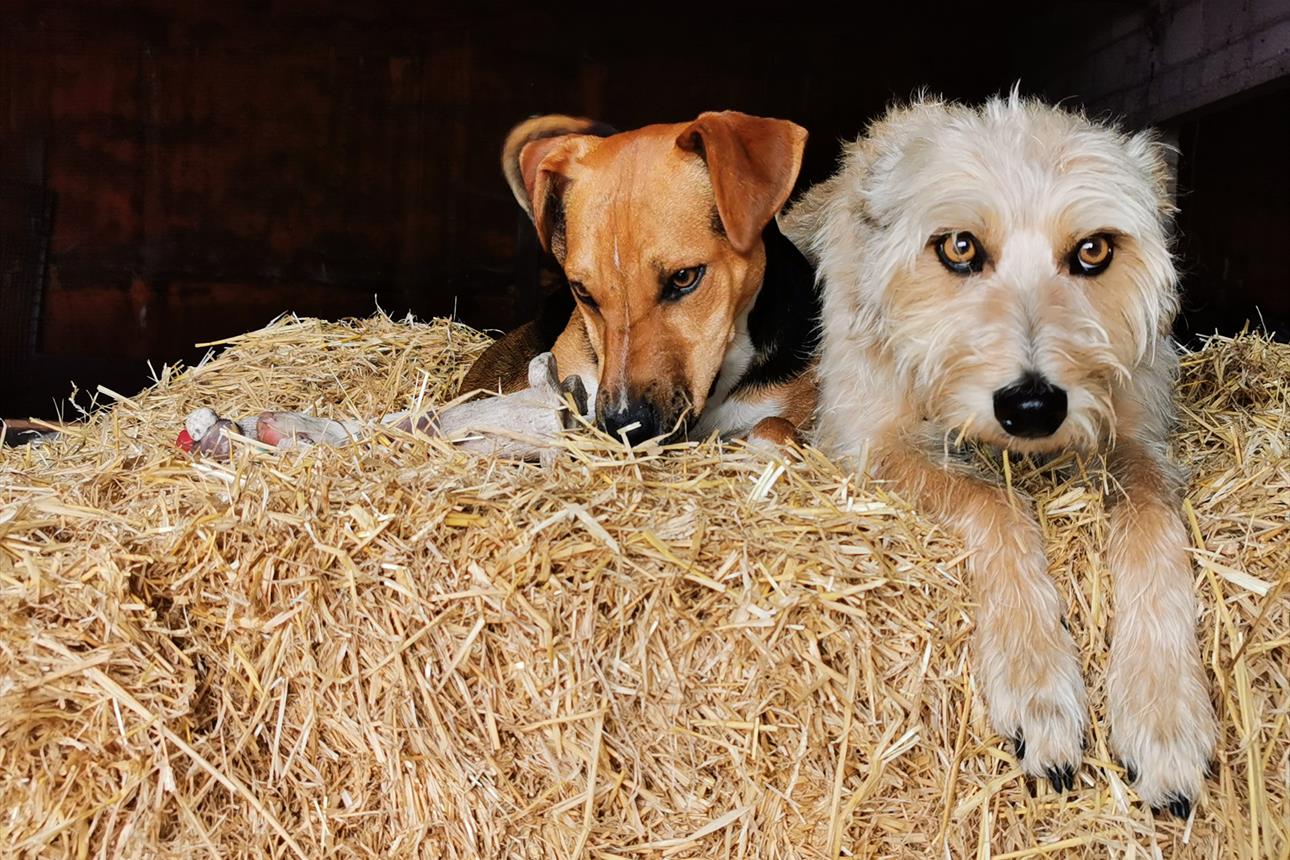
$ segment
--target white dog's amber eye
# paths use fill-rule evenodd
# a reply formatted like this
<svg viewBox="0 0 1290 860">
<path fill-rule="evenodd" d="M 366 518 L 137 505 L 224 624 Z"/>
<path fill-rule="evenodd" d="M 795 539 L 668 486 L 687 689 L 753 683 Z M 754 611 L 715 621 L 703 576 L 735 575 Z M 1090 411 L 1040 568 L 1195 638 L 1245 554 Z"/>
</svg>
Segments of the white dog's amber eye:
<svg viewBox="0 0 1290 860">
<path fill-rule="evenodd" d="M 694 266 L 677 270 L 668 277 L 664 286 L 662 298 L 666 300 L 675 300 L 693 291 L 699 284 L 704 276 L 705 266 Z"/>
<path fill-rule="evenodd" d="M 954 232 L 938 237 L 935 241 L 936 253 L 941 263 L 956 274 L 967 274 L 981 271 L 984 263 L 984 255 L 976 238 L 970 232 Z"/>
<path fill-rule="evenodd" d="M 1081 240 L 1077 243 L 1071 256 L 1070 265 L 1070 270 L 1072 274 L 1084 276 L 1091 276 L 1099 274 L 1109 266 L 1114 254 L 1114 246 L 1110 237 L 1104 234 L 1097 234 Z"/>
</svg>

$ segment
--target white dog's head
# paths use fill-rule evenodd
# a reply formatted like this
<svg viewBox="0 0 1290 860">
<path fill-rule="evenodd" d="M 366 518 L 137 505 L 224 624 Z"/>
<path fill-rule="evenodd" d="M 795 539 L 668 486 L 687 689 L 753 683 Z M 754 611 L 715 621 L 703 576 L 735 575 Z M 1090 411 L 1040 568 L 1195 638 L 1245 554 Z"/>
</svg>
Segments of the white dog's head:
<svg viewBox="0 0 1290 860">
<path fill-rule="evenodd" d="M 922 415 L 946 430 L 965 428 L 968 436 L 1026 451 L 1087 446 L 1115 432 L 1114 387 L 1124 385 L 1166 335 L 1177 309 L 1176 276 L 1166 238 L 1170 204 L 1163 148 L 1149 132 L 1130 136 L 1078 114 L 1019 97 L 1015 91 L 978 109 L 926 99 L 891 111 L 845 151 L 839 174 L 813 189 L 782 218 L 785 232 L 818 264 L 825 294 L 823 374 L 846 372 L 834 349 L 878 350 Z"/>
</svg>

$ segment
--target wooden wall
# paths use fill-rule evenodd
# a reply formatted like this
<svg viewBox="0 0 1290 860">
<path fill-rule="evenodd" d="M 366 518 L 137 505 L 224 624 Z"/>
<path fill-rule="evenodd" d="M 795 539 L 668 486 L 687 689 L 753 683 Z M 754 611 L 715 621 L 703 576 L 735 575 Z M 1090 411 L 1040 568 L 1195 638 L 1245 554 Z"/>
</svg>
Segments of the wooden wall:
<svg viewBox="0 0 1290 860">
<path fill-rule="evenodd" d="M 499 172 L 497 151 L 509 126 L 532 113 L 560 111 L 595 116 L 622 128 L 689 118 L 706 109 L 732 108 L 795 119 L 812 130 L 802 185 L 831 172 L 841 139 L 853 137 L 890 100 L 924 87 L 970 100 L 1008 87 L 1027 70 L 1017 62 L 1017 45 L 1034 46 L 1023 3 L 995 5 L 991 21 L 958 4 L 837 11 L 835 6 L 700 4 L 624 13 L 607 4 L 563 4 L 558 14 L 536 6 L 324 0 L 235 0 L 228 2 L 0 0 L 0 415 L 47 414 L 72 381 L 130 391 L 145 383 L 145 363 L 196 357 L 192 344 L 260 326 L 284 310 L 321 316 L 367 315 L 379 304 L 391 313 L 455 314 L 477 326 L 506 328 L 532 315 L 538 301 L 535 243 Z"/>
<path fill-rule="evenodd" d="M 191 344 L 260 326 L 282 311 L 334 316 L 411 310 L 422 316 L 455 313 L 475 325 L 508 328 L 534 311 L 533 243 L 497 167 L 500 143 L 510 125 L 535 112 L 565 111 L 598 117 L 622 127 L 690 117 L 705 109 L 729 107 L 799 119 L 815 132 L 808 168 L 815 179 L 829 172 L 839 136 L 852 136 L 889 97 L 927 82 L 927 68 L 882 46 L 856 56 L 854 35 L 777 11 L 686 9 L 684 15 L 626 17 L 589 5 L 558 15 L 506 6 L 357 2 L 64 2 L 8 0 L 0 29 L 0 117 L 7 205 L 2 206 L 6 254 L 38 277 L 6 281 L 6 308 L 34 351 L 25 364 L 8 352 L 2 413 L 43 412 L 71 378 L 132 390 L 142 383 L 144 362 L 195 356 Z M 1001 84 L 995 62 L 954 77 L 964 96 Z M 16 246 L 38 221 L 49 228 L 40 249 Z"/>
<path fill-rule="evenodd" d="M 1290 230 L 1290 168 L 1286 167 L 1290 144 L 1290 80 L 1275 89 L 1253 93 L 1233 104 L 1178 122 L 1180 210 L 1178 220 L 1184 302 L 1183 317 L 1178 328 L 1181 337 L 1231 333 L 1248 325 L 1272 331 L 1282 340 L 1290 340 L 1290 259 L 1285 251 Z"/>
</svg>

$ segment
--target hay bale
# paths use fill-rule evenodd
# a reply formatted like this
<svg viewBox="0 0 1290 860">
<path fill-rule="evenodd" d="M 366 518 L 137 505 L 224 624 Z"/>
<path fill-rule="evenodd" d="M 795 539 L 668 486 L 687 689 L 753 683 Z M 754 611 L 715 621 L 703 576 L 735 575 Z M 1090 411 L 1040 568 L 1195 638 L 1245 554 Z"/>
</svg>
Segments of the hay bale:
<svg viewBox="0 0 1290 860">
<path fill-rule="evenodd" d="M 486 338 L 459 325 L 398 323 L 380 318 L 345 324 L 289 319 L 233 340 L 220 356 L 100 411 L 53 445 L 3 451 L 0 470 L 0 841 L 20 856 L 659 858 L 1285 856 L 1290 849 L 1290 588 L 1290 348 L 1252 335 L 1216 340 L 1185 360 L 1178 455 L 1194 469 L 1187 508 L 1204 611 L 1200 629 L 1224 731 L 1209 798 L 1189 824 L 1155 819 L 1136 802 L 1108 753 L 1103 692 L 1112 588 L 1105 571 L 1101 473 L 1073 460 L 1011 463 L 1015 484 L 1035 498 L 1089 683 L 1095 722 L 1077 790 L 1062 801 L 1044 784 L 1028 790 L 1005 744 L 987 728 L 968 653 L 971 620 L 959 543 L 876 486 L 845 476 L 811 450 L 794 463 L 708 442 L 629 454 L 590 434 L 575 435 L 556 469 L 471 458 L 437 440 L 393 435 L 343 448 L 269 454 L 244 446 L 229 464 L 193 463 L 172 447 L 183 414 L 202 404 L 237 415 L 272 406 L 359 418 L 446 398 Z"/>
</svg>

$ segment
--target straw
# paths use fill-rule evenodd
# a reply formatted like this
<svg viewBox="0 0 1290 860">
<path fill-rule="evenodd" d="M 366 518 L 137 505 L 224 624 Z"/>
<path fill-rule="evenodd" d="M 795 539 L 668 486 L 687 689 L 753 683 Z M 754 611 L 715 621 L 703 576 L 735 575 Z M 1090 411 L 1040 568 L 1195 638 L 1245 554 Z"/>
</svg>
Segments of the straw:
<svg viewBox="0 0 1290 860">
<path fill-rule="evenodd" d="M 0 453 L 0 844 L 19 857 L 825 858 L 830 857 L 1287 857 L 1290 836 L 1290 347 L 1251 334 L 1216 339 L 1184 359 L 1175 454 L 1192 470 L 1184 516 L 1194 544 L 1202 645 L 1223 730 L 1214 776 L 1190 823 L 1155 817 L 1138 801 L 1108 749 L 1103 684 L 1115 592 L 1106 570 L 1103 476 L 1095 462 L 1009 460 L 1017 504 L 1036 506 L 1090 689 L 1093 729 L 1076 790 L 1061 799 L 1043 783 L 1028 789 L 1004 740 L 991 733 L 972 672 L 971 621 L 961 543 L 873 481 L 848 476 L 811 448 L 784 458 L 710 440 L 631 452 L 585 429 L 571 434 L 554 468 L 471 457 L 440 441 L 392 432 L 345 447 L 269 453 L 241 443 L 228 463 L 194 461 L 173 446 L 184 415 L 201 405 L 238 416 L 269 407 L 360 419 L 447 399 L 488 338 L 457 324 L 376 318 L 335 324 L 289 317 L 216 346 L 223 351 L 195 368 L 165 368 L 152 388 L 128 399 L 103 392 L 58 441 Z"/>
</svg>

